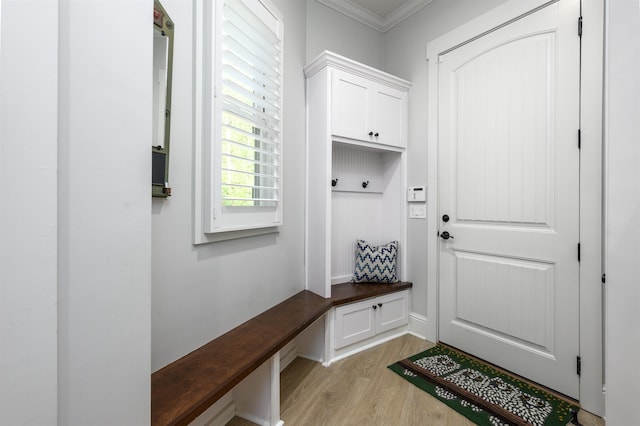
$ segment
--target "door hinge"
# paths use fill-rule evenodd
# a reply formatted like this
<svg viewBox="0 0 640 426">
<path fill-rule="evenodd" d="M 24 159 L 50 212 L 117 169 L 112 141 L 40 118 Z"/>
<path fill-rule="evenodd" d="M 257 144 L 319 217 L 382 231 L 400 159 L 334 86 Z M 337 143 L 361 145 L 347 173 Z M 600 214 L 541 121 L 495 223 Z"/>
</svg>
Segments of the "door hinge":
<svg viewBox="0 0 640 426">
<path fill-rule="evenodd" d="M 606 273 L 603 273 L 601 279 L 601 281 L 604 285 L 606 282 Z"/>
<path fill-rule="evenodd" d="M 582 357 L 578 356 L 576 358 L 576 369 L 577 375 L 581 375 L 581 358 Z"/>
<path fill-rule="evenodd" d="M 578 149 L 581 149 L 581 129 L 578 129 Z"/>
<path fill-rule="evenodd" d="M 581 15 L 578 19 L 578 36 L 581 37 L 582 37 L 583 27 L 583 19 Z"/>
<path fill-rule="evenodd" d="M 579 242 L 577 245 L 577 259 L 579 263 L 581 259 L 581 245 Z"/>
</svg>

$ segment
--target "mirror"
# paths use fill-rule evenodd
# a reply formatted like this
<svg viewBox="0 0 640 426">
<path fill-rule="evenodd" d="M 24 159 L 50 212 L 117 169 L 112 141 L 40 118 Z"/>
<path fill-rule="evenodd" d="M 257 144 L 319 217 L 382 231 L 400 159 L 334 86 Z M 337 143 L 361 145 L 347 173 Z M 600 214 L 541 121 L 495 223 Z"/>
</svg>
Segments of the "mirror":
<svg viewBox="0 0 640 426">
<path fill-rule="evenodd" d="M 152 148 L 152 197 L 167 197 L 171 195 L 171 189 L 169 185 L 169 162 L 172 72 L 174 24 L 158 0 L 154 0 L 154 18 L 153 27 L 154 31 L 153 46 L 153 115 Z"/>
</svg>

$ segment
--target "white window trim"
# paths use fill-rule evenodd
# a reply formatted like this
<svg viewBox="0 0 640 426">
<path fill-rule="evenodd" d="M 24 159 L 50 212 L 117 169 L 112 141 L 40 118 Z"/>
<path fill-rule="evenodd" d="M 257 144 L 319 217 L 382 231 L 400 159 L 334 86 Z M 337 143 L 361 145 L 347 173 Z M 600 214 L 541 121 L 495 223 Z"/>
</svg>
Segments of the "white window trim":
<svg viewBox="0 0 640 426">
<path fill-rule="evenodd" d="M 208 232 L 208 214 L 213 208 L 207 190 L 207 181 L 210 177 L 212 160 L 209 151 L 210 136 L 212 127 L 211 122 L 207 117 L 212 117 L 211 110 L 212 106 L 206 95 L 211 89 L 207 73 L 213 77 L 213 72 L 208 66 L 214 61 L 212 49 L 208 47 L 215 42 L 214 25 L 208 25 L 209 21 L 215 23 L 215 13 L 222 14 L 222 1 L 213 2 L 202 0 L 194 0 L 194 48 L 193 52 L 194 76 L 194 140 L 193 173 L 194 244 L 202 244 L 274 233 L 279 232 L 279 228 L 282 224 L 283 210 L 284 164 L 284 136 L 281 140 L 280 190 L 279 213 L 279 220 L 271 225 L 262 225 L 228 228 L 221 228 L 213 232 Z M 283 19 L 276 7 L 268 0 L 259 0 L 278 20 L 282 25 Z M 281 129 L 284 129 L 283 117 L 280 118 Z M 282 33 L 280 42 L 284 47 L 284 38 Z M 283 77 L 281 73 L 281 90 L 283 90 Z M 216 10 L 210 10 L 212 4 L 216 6 Z M 282 57 L 283 69 L 284 73 L 284 51 Z M 281 104 L 281 111 L 285 108 Z"/>
</svg>

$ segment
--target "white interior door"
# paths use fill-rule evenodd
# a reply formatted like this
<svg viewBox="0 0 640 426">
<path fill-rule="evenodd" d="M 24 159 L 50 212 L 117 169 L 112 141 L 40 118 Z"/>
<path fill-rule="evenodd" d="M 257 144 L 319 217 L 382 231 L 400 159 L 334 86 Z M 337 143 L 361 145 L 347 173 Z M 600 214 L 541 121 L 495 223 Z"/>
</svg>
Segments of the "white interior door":
<svg viewBox="0 0 640 426">
<path fill-rule="evenodd" d="M 580 0 L 562 0 L 520 18 L 441 55 L 438 67 L 438 120 L 439 274 L 439 340 L 575 398 L 579 397 L 579 378 L 575 369 L 579 346 L 579 151 L 578 147 L 580 47 L 577 31 Z"/>
</svg>

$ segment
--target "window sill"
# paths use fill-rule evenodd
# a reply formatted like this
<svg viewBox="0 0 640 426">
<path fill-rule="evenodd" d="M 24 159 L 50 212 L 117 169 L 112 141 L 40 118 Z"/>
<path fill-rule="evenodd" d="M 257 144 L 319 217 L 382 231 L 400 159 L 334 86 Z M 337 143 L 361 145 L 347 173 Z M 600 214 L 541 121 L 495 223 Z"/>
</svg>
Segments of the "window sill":
<svg viewBox="0 0 640 426">
<path fill-rule="evenodd" d="M 269 227 L 227 231 L 215 233 L 206 233 L 196 232 L 194 238 L 194 245 L 199 245 L 237 239 L 250 237 L 274 233 L 279 233 L 279 227 L 275 226 L 273 227 Z"/>
</svg>

